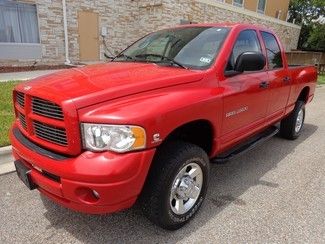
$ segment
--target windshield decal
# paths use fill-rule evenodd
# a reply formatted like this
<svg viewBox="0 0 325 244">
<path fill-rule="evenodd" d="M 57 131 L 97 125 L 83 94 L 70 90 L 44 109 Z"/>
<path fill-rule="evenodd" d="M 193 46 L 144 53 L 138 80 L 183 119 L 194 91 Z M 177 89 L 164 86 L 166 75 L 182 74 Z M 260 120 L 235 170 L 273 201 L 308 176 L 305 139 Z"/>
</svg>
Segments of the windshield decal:
<svg viewBox="0 0 325 244">
<path fill-rule="evenodd" d="M 200 59 L 200 63 L 201 62 L 205 63 L 210 64 L 212 60 L 209 58 L 205 57 L 201 57 Z"/>
</svg>

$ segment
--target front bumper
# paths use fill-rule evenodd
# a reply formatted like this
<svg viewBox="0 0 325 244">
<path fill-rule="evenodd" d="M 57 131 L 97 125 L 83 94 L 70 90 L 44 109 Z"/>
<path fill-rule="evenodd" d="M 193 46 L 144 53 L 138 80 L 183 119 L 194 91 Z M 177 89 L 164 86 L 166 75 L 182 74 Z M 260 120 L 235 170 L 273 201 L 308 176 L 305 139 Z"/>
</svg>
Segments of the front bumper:
<svg viewBox="0 0 325 244">
<path fill-rule="evenodd" d="M 18 128 L 14 125 L 10 133 L 10 138 L 12 145 L 14 158 L 21 161 L 24 165 L 31 169 L 30 174 L 32 181 L 36 184 L 39 191 L 57 203 L 71 209 L 82 212 L 94 214 L 101 214 L 115 212 L 132 206 L 141 192 L 152 160 L 156 149 L 153 149 L 123 154 L 117 154 L 109 152 L 96 153 L 90 152 L 85 152 L 74 158 L 64 157 L 59 160 L 51 156 L 45 156 L 34 148 L 28 147 L 14 132 Z M 93 194 L 94 190 L 100 197 Z"/>
</svg>

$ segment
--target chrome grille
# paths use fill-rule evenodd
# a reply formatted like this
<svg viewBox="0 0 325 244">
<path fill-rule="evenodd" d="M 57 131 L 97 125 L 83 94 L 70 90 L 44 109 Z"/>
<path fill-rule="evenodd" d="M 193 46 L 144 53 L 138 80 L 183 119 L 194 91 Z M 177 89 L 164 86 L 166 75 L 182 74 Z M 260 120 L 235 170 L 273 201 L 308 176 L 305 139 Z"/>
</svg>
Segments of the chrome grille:
<svg viewBox="0 0 325 244">
<path fill-rule="evenodd" d="M 16 99 L 19 105 L 23 108 L 24 108 L 25 104 L 25 97 L 24 93 L 18 92 L 16 94 Z"/>
<path fill-rule="evenodd" d="M 59 120 L 63 120 L 64 118 L 63 113 L 61 107 L 56 104 L 46 100 L 34 97 L 32 99 L 32 109 L 33 113 L 39 115 L 55 119 Z"/>
<path fill-rule="evenodd" d="M 25 116 L 23 114 L 19 113 L 18 115 L 21 126 L 26 130 L 27 130 L 27 126 Z"/>
<path fill-rule="evenodd" d="M 66 130 L 62 128 L 57 128 L 59 127 L 52 126 L 36 121 L 33 122 L 33 123 L 35 135 L 39 138 L 58 145 L 62 146 L 66 146 L 68 145 L 67 141 Z"/>
</svg>

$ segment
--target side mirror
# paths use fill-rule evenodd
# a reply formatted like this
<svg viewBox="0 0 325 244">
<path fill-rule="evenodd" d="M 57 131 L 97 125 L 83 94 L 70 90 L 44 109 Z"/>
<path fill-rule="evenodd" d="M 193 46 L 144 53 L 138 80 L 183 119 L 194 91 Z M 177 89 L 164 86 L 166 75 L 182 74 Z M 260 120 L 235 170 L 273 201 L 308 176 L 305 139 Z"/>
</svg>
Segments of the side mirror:
<svg viewBox="0 0 325 244">
<path fill-rule="evenodd" d="M 257 71 L 261 70 L 265 67 L 266 63 L 266 60 L 263 54 L 258 52 L 245 52 L 241 54 L 240 54 L 237 59 L 234 70 L 237 72 L 241 73 L 245 71 Z"/>
</svg>

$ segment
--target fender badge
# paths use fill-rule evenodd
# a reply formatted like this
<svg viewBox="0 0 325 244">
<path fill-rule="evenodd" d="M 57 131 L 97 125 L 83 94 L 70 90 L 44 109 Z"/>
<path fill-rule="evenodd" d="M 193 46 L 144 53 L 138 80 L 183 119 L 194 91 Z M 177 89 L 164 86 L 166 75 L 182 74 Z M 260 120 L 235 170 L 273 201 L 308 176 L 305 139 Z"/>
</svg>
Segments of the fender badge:
<svg viewBox="0 0 325 244">
<path fill-rule="evenodd" d="M 161 137 L 160 139 L 160 135 L 161 134 L 157 133 L 153 135 L 153 141 L 150 143 L 158 143 L 162 141 Z"/>
</svg>

